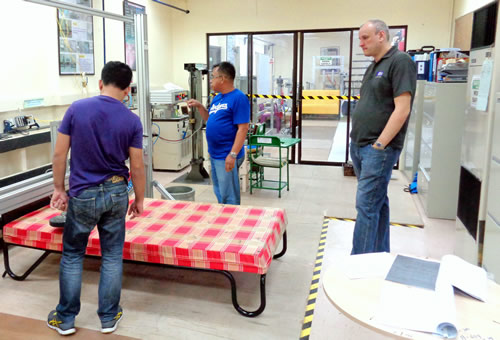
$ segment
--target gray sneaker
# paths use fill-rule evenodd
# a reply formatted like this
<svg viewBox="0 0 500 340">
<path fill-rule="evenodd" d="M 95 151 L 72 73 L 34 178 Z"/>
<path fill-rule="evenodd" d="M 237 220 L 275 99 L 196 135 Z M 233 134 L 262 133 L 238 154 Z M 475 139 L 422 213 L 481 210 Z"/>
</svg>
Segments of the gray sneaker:
<svg viewBox="0 0 500 340">
<path fill-rule="evenodd" d="M 101 332 L 104 333 L 110 333 L 114 332 L 117 328 L 118 324 L 121 320 L 123 316 L 123 311 L 121 307 L 120 306 L 118 312 L 116 315 L 112 320 L 104 322 L 101 322 Z"/>
<path fill-rule="evenodd" d="M 53 227 L 63 228 L 65 224 L 66 220 L 66 212 L 62 212 L 61 214 L 54 217 L 49 220 L 49 224 Z"/>
<path fill-rule="evenodd" d="M 47 321 L 47 326 L 52 329 L 56 330 L 60 335 L 68 335 L 72 334 L 76 332 L 76 330 L 74 326 L 74 322 L 69 323 L 69 322 L 65 323 L 61 320 L 59 318 L 56 310 L 54 310 L 49 313 Z"/>
</svg>

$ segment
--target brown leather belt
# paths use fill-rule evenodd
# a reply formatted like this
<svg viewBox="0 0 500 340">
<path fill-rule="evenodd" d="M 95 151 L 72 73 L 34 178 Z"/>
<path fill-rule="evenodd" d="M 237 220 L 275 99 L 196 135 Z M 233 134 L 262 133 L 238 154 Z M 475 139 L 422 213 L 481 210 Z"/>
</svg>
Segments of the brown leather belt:
<svg viewBox="0 0 500 340">
<path fill-rule="evenodd" d="M 106 180 L 107 182 L 118 183 L 124 181 L 124 177 L 115 175 L 111 177 Z"/>
</svg>

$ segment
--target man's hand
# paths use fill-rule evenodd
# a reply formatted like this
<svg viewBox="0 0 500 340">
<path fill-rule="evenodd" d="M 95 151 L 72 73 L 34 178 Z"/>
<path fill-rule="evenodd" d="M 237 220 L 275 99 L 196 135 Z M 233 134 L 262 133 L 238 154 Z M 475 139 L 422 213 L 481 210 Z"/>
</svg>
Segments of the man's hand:
<svg viewBox="0 0 500 340">
<path fill-rule="evenodd" d="M 135 217 L 139 217 L 143 212 L 143 201 L 139 201 L 136 199 L 135 199 L 130 206 L 128 212 L 129 217 L 130 215 L 130 219 L 134 219 Z"/>
<path fill-rule="evenodd" d="M 200 106 L 203 107 L 203 105 L 198 101 L 194 99 L 189 99 L 187 102 L 188 107 L 194 107 L 199 108 Z"/>
<path fill-rule="evenodd" d="M 236 163 L 236 159 L 234 158 L 230 155 L 228 155 L 225 160 L 225 171 L 227 172 L 231 172 L 234 168 Z"/>
<path fill-rule="evenodd" d="M 52 195 L 50 204 L 51 208 L 57 209 L 62 211 L 66 211 L 68 206 L 68 202 L 69 200 L 67 195 L 65 191 L 63 190 L 54 189 L 54 191 Z"/>
<path fill-rule="evenodd" d="M 203 104 L 198 101 L 194 99 L 189 99 L 187 102 L 188 107 L 192 109 L 192 108 L 196 108 L 204 121 L 207 121 L 209 117 L 209 114 L 207 110 L 203 105 Z"/>
</svg>

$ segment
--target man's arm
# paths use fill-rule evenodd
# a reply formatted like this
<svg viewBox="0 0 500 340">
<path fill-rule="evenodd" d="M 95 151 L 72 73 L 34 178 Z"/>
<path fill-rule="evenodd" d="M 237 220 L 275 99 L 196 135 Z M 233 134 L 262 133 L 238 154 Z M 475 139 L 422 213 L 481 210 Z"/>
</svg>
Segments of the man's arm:
<svg viewBox="0 0 500 340">
<path fill-rule="evenodd" d="M 204 121 L 207 121 L 209 117 L 209 114 L 207 110 L 199 101 L 192 99 L 191 99 L 187 101 L 188 108 L 189 107 L 196 107 L 198 110 L 201 116 Z"/>
<path fill-rule="evenodd" d="M 65 179 L 67 158 L 70 146 L 71 137 L 59 132 L 57 138 L 53 156 L 52 166 L 54 186 L 54 191 L 51 200 L 51 207 L 58 209 L 63 211 L 67 209 L 67 205 L 68 199 L 65 189 Z"/>
<path fill-rule="evenodd" d="M 241 124 L 238 124 L 238 129 L 236 135 L 235 140 L 232 147 L 231 152 L 238 153 L 241 149 L 242 148 L 247 137 L 247 133 L 249 128 L 249 123 L 245 123 Z M 230 172 L 234 167 L 236 162 L 235 158 L 231 157 L 231 155 L 227 155 L 225 162 L 225 168 L 226 172 Z"/>
<path fill-rule="evenodd" d="M 143 150 L 138 148 L 131 147 L 129 148 L 130 162 L 130 169 L 131 177 L 135 195 L 134 201 L 129 208 L 128 215 L 132 215 L 131 218 L 138 217 L 142 214 L 143 210 L 143 206 L 145 189 L 145 185 L 146 181 L 143 157 Z"/>
<path fill-rule="evenodd" d="M 411 101 L 411 96 L 409 92 L 406 92 L 394 98 L 395 108 L 384 128 L 377 141 L 381 143 L 384 147 L 388 145 L 401 129 L 404 124 L 410 113 Z"/>
</svg>

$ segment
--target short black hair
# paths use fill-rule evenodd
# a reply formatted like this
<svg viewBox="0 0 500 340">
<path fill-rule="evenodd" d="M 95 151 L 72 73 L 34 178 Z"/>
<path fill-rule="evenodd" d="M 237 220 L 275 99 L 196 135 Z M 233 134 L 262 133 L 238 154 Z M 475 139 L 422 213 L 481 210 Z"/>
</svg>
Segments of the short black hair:
<svg viewBox="0 0 500 340">
<path fill-rule="evenodd" d="M 218 72 L 232 80 L 236 79 L 235 78 L 236 73 L 235 68 L 230 62 L 225 61 L 223 62 L 222 62 L 213 66 L 213 69 L 218 68 Z"/>
<path fill-rule="evenodd" d="M 132 71 L 130 67 L 126 64 L 118 61 L 111 61 L 106 63 L 102 70 L 101 75 L 101 79 L 104 85 L 111 85 L 124 90 L 129 87 L 132 79 Z"/>
</svg>

